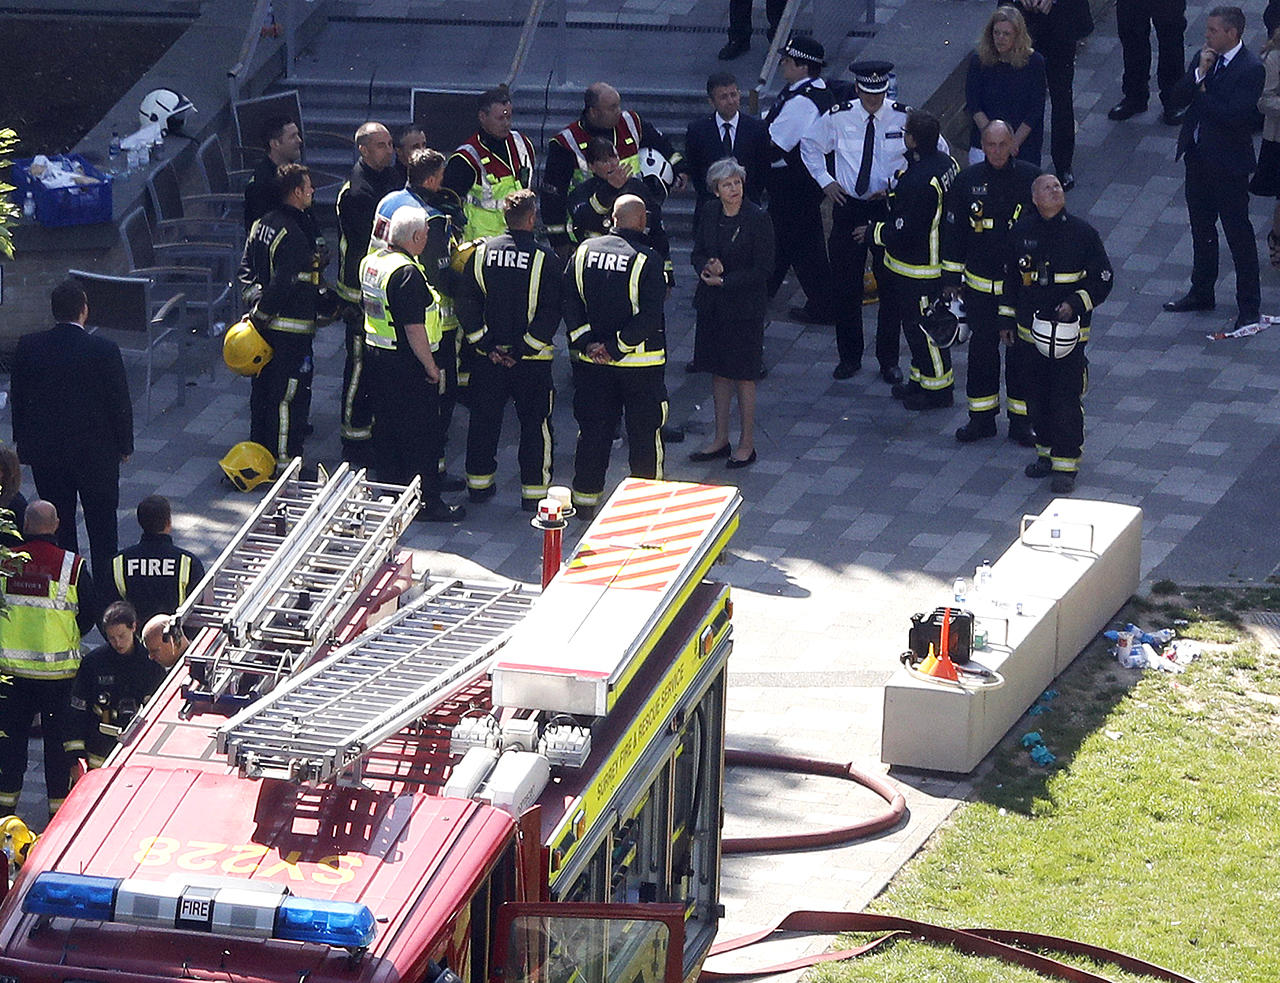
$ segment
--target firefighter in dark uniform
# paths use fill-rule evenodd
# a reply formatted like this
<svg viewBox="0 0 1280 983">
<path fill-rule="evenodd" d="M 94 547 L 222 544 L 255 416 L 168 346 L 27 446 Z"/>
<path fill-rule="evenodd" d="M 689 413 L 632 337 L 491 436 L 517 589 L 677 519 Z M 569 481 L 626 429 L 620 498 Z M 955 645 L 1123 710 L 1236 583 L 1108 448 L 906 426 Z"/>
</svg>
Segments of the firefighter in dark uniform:
<svg viewBox="0 0 1280 983">
<path fill-rule="evenodd" d="M 513 400 L 520 426 L 519 457 L 522 509 L 532 512 L 546 495 L 552 478 L 553 436 L 551 416 L 554 394 L 552 375 L 553 339 L 561 318 L 561 264 L 554 252 L 534 239 L 538 200 L 533 192 L 522 189 L 508 194 L 503 202 L 508 232 L 483 241 L 468 258 L 457 299 L 460 322 L 478 356 L 472 372 L 466 468 L 470 501 L 483 503 L 495 494 L 496 455 L 505 405 Z"/>
<path fill-rule="evenodd" d="M 108 606 L 102 618 L 101 629 L 107 643 L 92 650 L 83 658 L 72 686 L 70 704 L 72 717 L 65 748 L 72 755 L 84 758 L 89 769 L 99 768 L 118 743 L 118 736 L 165 679 L 166 669 L 150 659 L 147 650 L 138 638 L 138 614 L 128 602 L 118 601 Z"/>
<path fill-rule="evenodd" d="M 662 427 L 666 417 L 664 303 L 666 291 L 659 255 L 644 243 L 645 203 L 637 197 L 624 196 L 613 204 L 613 234 L 588 239 L 577 248 L 565 273 L 564 318 L 573 355 L 574 413 L 579 427 L 572 495 L 579 518 L 591 519 L 603 494 L 612 443 L 620 419 L 625 418 L 632 476 L 659 480 L 664 472 Z"/>
<path fill-rule="evenodd" d="M 443 185 L 462 202 L 466 221 L 465 237 L 472 239 L 501 235 L 506 233 L 502 204 L 509 193 L 531 187 L 535 163 L 534 149 L 530 140 L 512 127 L 512 102 L 507 85 L 499 85 L 482 93 L 478 101 L 478 130 L 458 147 L 449 158 L 445 170 Z"/>
<path fill-rule="evenodd" d="M 157 613 L 173 614 L 204 577 L 204 567 L 198 556 L 173 544 L 171 506 L 167 499 L 156 494 L 142 499 L 137 508 L 137 517 L 142 533 L 140 541 L 115 556 L 112 566 L 112 584 L 117 599 L 130 602 L 137 615 L 136 622 L 143 624 Z"/>
<path fill-rule="evenodd" d="M 917 411 L 952 406 L 953 376 L 949 349 L 939 347 L 922 328 L 920 318 L 942 292 L 940 239 L 945 196 L 958 171 L 955 161 L 938 146 L 940 131 L 938 119 L 928 112 L 914 110 L 908 114 L 904 133 L 909 165 L 898 176 L 890 192 L 887 219 L 870 227 L 871 242 L 884 249 L 885 283 L 881 285 L 882 294 L 887 290 L 911 352 L 909 380 L 894 385 L 892 392 L 910 410 Z"/>
<path fill-rule="evenodd" d="M 319 317 L 335 317 L 340 301 L 324 284 L 321 277 L 322 258 L 312 224 L 303 213 L 310 207 L 313 193 L 310 171 L 301 163 L 281 166 L 278 176 L 282 197 L 281 205 L 254 223 L 243 254 L 239 276 L 252 321 L 272 349 L 272 358 L 252 381 L 250 407 L 250 440 L 265 446 L 282 466 L 301 454 L 312 393 L 314 335 Z"/>
<path fill-rule="evenodd" d="M 1015 357 L 1019 358 L 1025 380 L 1029 414 L 1036 441 L 1037 459 L 1025 468 L 1026 476 L 1038 479 L 1052 475 L 1052 492 L 1062 494 L 1073 492 L 1084 440 L 1083 395 L 1086 389 L 1088 364 L 1085 352 L 1093 310 L 1106 299 L 1113 286 L 1113 270 L 1098 233 L 1090 224 L 1065 212 L 1065 196 L 1059 178 L 1049 174 L 1038 176 L 1033 185 L 1034 209 L 1017 223 L 1011 233 L 1001 313 L 1009 330 L 1016 326 Z M 1079 319 L 1079 340 L 1062 358 L 1043 352 L 1045 332 L 1057 330 L 1052 321 L 1070 322 Z M 1041 344 L 1036 344 L 1035 330 L 1043 332 Z"/>
<path fill-rule="evenodd" d="M 681 159 L 665 135 L 631 111 L 621 109 L 621 97 L 615 88 L 598 81 L 585 90 L 583 111 L 580 117 L 553 137 L 548 147 L 541 194 L 543 217 L 551 244 L 560 253 L 567 256 L 572 250 L 569 226 L 568 202 L 570 194 L 591 175 L 585 153 L 591 137 L 604 137 L 612 142 L 622 165 L 633 175 L 640 175 L 640 153 L 642 148 L 652 148 L 663 155 L 675 169 Z M 675 185 L 677 190 L 684 189 L 688 176 L 679 173 Z"/>
<path fill-rule="evenodd" d="M 981 134 L 985 159 L 961 171 L 947 196 L 942 245 L 944 290 L 950 298 L 962 297 L 970 330 L 966 392 L 970 419 L 954 433 L 958 442 L 967 443 L 995 436 L 1000 403 L 1001 343 L 1013 344 L 1012 331 L 1001 335 L 998 312 L 1010 228 L 1032 208 L 1031 185 L 1039 172 L 1035 166 L 1014 157 L 1013 131 L 1005 121 L 991 120 Z M 1005 357 L 1006 408 L 1009 420 L 1009 439 L 1025 446 L 1033 446 L 1023 383 L 1018 373 L 1016 360 Z"/>
<path fill-rule="evenodd" d="M 893 63 L 881 61 L 851 63 L 858 99 L 838 103 L 816 120 L 801 139 L 800 156 L 811 177 L 833 203 L 829 249 L 838 359 L 832 378 L 847 379 L 860 369 L 864 346 L 862 309 L 869 240 L 855 237 L 854 230 L 887 217 L 887 198 L 890 181 L 907 164 L 904 134 L 906 107 L 885 101 Z M 891 385 L 903 381 L 898 364 L 899 350 L 898 319 L 891 316 L 887 296 L 878 308 L 876 353 L 882 379 Z M 877 285 L 884 280 L 882 249 L 870 249 Z M 827 155 L 834 154 L 835 174 L 828 169 Z"/>
<path fill-rule="evenodd" d="M 17 549 L 30 555 L 20 572 L 0 576 L 0 587 L 7 609 L 0 621 L 0 672 L 9 679 L 0 702 L 0 809 L 6 814 L 14 812 L 21 792 L 28 759 L 28 739 L 34 714 L 41 714 L 45 777 L 51 816 L 69 792 L 73 756 L 65 748 L 73 738 L 70 731 L 70 691 L 80 663 L 82 634 L 92 629 L 95 619 L 93 583 L 83 557 L 54 545 L 60 520 L 55 507 L 47 501 L 37 500 L 29 504 L 24 521 L 25 540 Z"/>
<path fill-rule="evenodd" d="M 252 223 L 276 207 L 279 203 L 278 170 L 283 164 L 300 162 L 303 140 L 297 123 L 286 116 L 277 115 L 269 117 L 264 121 L 261 132 L 261 141 L 266 154 L 255 166 L 244 193 L 244 218 L 246 239 L 251 229 Z"/>
<path fill-rule="evenodd" d="M 663 225 L 660 199 L 648 182 L 623 167 L 611 142 L 603 138 L 591 138 L 585 154 L 592 175 L 570 195 L 569 210 L 572 236 L 577 243 L 591 236 L 607 234 L 611 227 L 613 202 L 625 194 L 636 196 L 645 202 L 647 214 L 644 242 L 654 249 L 663 260 L 664 275 L 669 288 L 675 285 L 668 237 Z"/>
<path fill-rule="evenodd" d="M 770 298 L 777 294 L 789 269 L 793 268 L 806 296 L 806 305 L 793 307 L 789 313 L 794 320 L 808 324 L 834 324 L 836 317 L 820 210 L 824 194 L 801 160 L 800 138 L 832 106 L 833 98 L 819 72 L 826 63 L 824 46 L 810 37 L 794 37 L 782 48 L 779 69 L 786 84 L 764 118 L 771 140 L 771 165 L 765 180 L 769 195 L 769 213 L 775 229 L 776 260 L 769 284 Z"/>
<path fill-rule="evenodd" d="M 364 380 L 364 345 L 359 268 L 368 251 L 376 206 L 383 197 L 401 186 L 400 175 L 394 166 L 395 150 L 390 132 L 383 124 L 371 121 L 360 125 L 354 139 L 359 158 L 348 179 L 338 191 L 337 216 L 341 232 L 339 266 L 338 293 L 349 306 L 344 312 L 346 356 L 343 375 L 340 432 L 344 459 L 356 466 L 370 463 L 371 408 Z"/>
<path fill-rule="evenodd" d="M 387 235 L 389 246 L 366 256 L 360 267 L 370 388 L 374 406 L 373 446 L 378 479 L 393 484 L 409 484 L 416 474 L 421 480 L 423 504 L 416 519 L 423 521 L 452 522 L 464 518 L 466 509 L 444 503 L 440 496 L 438 465 L 440 437 L 439 393 L 440 375 L 433 350 L 439 346 L 441 334 L 438 303 L 417 260 L 427 244 L 427 213 L 421 207 L 410 205 L 399 207 L 390 219 Z"/>
</svg>

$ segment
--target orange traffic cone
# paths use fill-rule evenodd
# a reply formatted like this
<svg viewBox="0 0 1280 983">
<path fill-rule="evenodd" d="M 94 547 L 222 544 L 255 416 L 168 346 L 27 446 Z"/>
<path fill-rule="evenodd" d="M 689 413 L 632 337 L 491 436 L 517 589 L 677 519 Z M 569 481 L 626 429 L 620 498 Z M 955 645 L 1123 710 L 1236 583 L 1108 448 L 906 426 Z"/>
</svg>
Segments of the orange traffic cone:
<svg viewBox="0 0 1280 983">
<path fill-rule="evenodd" d="M 926 675 L 932 675 L 933 670 L 937 663 L 937 657 L 935 653 L 933 644 L 931 641 L 929 644 L 927 655 L 920 665 L 918 671 Z"/>
</svg>

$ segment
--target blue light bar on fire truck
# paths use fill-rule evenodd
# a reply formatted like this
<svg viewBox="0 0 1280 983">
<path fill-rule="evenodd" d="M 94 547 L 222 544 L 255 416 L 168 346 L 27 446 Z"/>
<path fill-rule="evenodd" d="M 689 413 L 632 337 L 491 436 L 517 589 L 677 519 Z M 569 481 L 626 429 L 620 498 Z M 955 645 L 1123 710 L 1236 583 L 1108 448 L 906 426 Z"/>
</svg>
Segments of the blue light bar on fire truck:
<svg viewBox="0 0 1280 983">
<path fill-rule="evenodd" d="M 290 894 L 287 887 L 247 886 L 240 884 L 190 884 L 179 881 L 152 881 L 47 871 L 39 873 L 23 900 L 22 909 L 29 914 L 129 924 L 225 936 L 309 942 L 355 950 L 367 948 L 375 936 L 375 917 L 368 907 L 360 903 L 296 897 Z"/>
</svg>

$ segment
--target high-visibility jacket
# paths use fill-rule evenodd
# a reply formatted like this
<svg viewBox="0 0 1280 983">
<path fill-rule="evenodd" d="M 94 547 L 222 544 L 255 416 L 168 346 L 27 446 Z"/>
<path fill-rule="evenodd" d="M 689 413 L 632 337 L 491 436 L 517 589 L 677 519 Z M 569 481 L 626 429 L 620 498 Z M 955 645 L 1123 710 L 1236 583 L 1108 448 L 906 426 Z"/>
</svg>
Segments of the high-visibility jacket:
<svg viewBox="0 0 1280 983">
<path fill-rule="evenodd" d="M 908 152 L 908 167 L 899 174 L 889 196 L 889 214 L 887 220 L 874 224 L 872 241 L 885 249 L 884 264 L 887 269 L 904 277 L 923 280 L 940 278 L 942 271 L 941 245 L 944 198 L 958 172 L 958 167 L 950 155 L 939 150 L 932 153 Z"/>
<path fill-rule="evenodd" d="M 458 307 L 468 341 L 482 354 L 501 346 L 517 359 L 550 361 L 554 355 L 553 337 L 560 321 L 561 265 L 552 251 L 538 243 L 532 232 L 517 230 L 485 240 L 477 247 L 468 260 L 458 297 Z"/>
<path fill-rule="evenodd" d="M 516 190 L 530 187 L 533 173 L 534 153 L 532 143 L 524 136 L 514 129 L 505 140 L 505 156 L 486 145 L 480 133 L 476 133 L 458 147 L 455 153 L 466 158 L 478 176 L 462 201 L 466 220 L 466 236 L 470 238 L 489 237 L 503 234 L 507 230 L 501 204 L 505 196 Z"/>
<path fill-rule="evenodd" d="M 7 616 L 0 619 L 0 672 L 28 679 L 69 679 L 75 676 L 80 663 L 81 632 L 79 623 L 81 579 L 84 575 L 84 559 L 43 539 L 31 539 L 19 548 L 30 555 L 21 572 L 0 579 L 0 586 L 8 606 Z"/>
<path fill-rule="evenodd" d="M 360 277 L 364 314 L 365 343 L 371 348 L 393 352 L 398 349 L 396 325 L 403 329 L 408 324 L 416 323 L 411 313 L 398 319 L 393 316 L 388 294 L 391 278 L 398 271 L 406 267 L 412 267 L 418 277 L 422 275 L 430 300 L 422 315 L 429 343 L 433 351 L 438 348 L 442 335 L 438 303 L 420 267 L 411 256 L 399 249 L 388 248 L 366 256 L 360 266 Z"/>
<path fill-rule="evenodd" d="M 112 564 L 112 581 L 116 596 L 131 603 L 137 612 L 139 625 L 144 625 L 154 615 L 160 613 L 174 613 L 204 577 L 204 568 L 199 558 L 174 544 L 170 534 L 144 532 L 139 542 L 116 555 Z M 110 591 L 103 586 L 103 598 L 110 597 Z"/>
<path fill-rule="evenodd" d="M 286 333 L 313 335 L 321 308 L 323 283 L 319 266 L 318 242 L 310 221 L 301 211 L 283 204 L 254 222 L 244 248 L 238 277 L 247 301 L 257 293 L 256 310 L 269 319 L 265 327 Z"/>
</svg>

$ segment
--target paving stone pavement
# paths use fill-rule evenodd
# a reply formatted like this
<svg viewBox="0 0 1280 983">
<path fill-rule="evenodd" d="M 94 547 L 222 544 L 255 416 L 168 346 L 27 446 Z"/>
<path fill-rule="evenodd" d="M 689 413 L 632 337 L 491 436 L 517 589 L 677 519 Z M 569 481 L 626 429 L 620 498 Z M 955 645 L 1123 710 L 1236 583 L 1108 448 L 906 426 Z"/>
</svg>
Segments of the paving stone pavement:
<svg viewBox="0 0 1280 983">
<path fill-rule="evenodd" d="M 1009 545 L 1021 514 L 1039 512 L 1051 497 L 1046 486 L 1021 475 L 1029 453 L 1001 438 L 961 447 L 951 434 L 963 421 L 964 349 L 957 353 L 958 400 L 954 410 L 909 415 L 869 369 L 842 383 L 829 378 L 836 359 L 831 330 L 793 324 L 779 302 L 765 336 L 769 375 L 759 390 L 759 464 L 730 476 L 718 464 L 691 465 L 685 457 L 711 426 L 709 384 L 682 371 L 692 351 L 691 277 L 686 244 L 676 246 L 681 284 L 669 304 L 671 416 L 691 434 L 685 444 L 668 447 L 667 475 L 674 479 L 739 483 L 745 502 L 740 530 L 716 575 L 735 587 L 736 648 L 730 666 L 729 745 L 807 754 L 878 769 L 882 686 L 895 666 L 911 612 L 931 608 L 952 580 Z M 1142 576 L 1243 583 L 1272 575 L 1279 555 L 1273 496 L 1280 470 L 1276 424 L 1280 421 L 1280 330 L 1237 341 L 1208 342 L 1205 333 L 1226 328 L 1234 315 L 1229 261 L 1214 314 L 1171 315 L 1161 312 L 1160 302 L 1184 291 L 1190 273 L 1190 242 L 1172 129 L 1159 124 L 1157 108 L 1124 124 L 1108 122 L 1105 109 L 1119 97 L 1120 55 L 1109 13 L 1081 49 L 1076 77 L 1078 187 L 1068 195 L 1068 209 L 1098 226 L 1117 270 L 1115 290 L 1095 319 L 1086 403 L 1088 434 L 1076 496 L 1139 505 L 1144 511 Z M 133 539 L 132 503 L 155 491 L 174 499 L 178 540 L 211 559 L 257 500 L 218 483 L 216 461 L 247 432 L 248 381 L 230 377 L 208 344 L 192 353 L 212 371 L 184 378 L 176 348 L 155 386 L 153 418 L 138 421 L 138 451 L 122 475 L 121 543 Z M 911 814 L 902 826 L 869 842 L 800 855 L 727 858 L 724 877 L 725 936 L 760 926 L 796 907 L 859 909 L 869 902 L 971 789 L 964 777 L 895 772 Z M 499 495 L 455 527 L 414 526 L 407 537 L 439 574 L 537 580 L 539 539 L 520 511 L 510 414 L 499 465 Z M 835 781 L 732 770 L 728 778 L 728 833 L 846 822 L 876 808 L 874 796 Z M 337 413 L 342 351 L 340 330 L 330 328 L 319 337 L 310 455 L 328 464 L 338 460 Z M 567 363 L 558 363 L 556 479 L 568 483 L 574 434 Z M 871 50 L 893 52 L 895 17 L 966 6 L 932 0 L 907 0 L 890 8 Z M 633 57 L 661 63 L 662 36 L 635 34 Z M 449 444 L 450 470 L 459 473 L 466 413 L 459 410 Z M 699 0 L 688 15 L 704 24 L 723 25 L 721 4 Z M 1280 310 L 1276 272 L 1263 266 L 1263 309 Z M 1188 51 L 1202 34 L 1205 4 L 1189 7 Z M 1267 202 L 1255 202 L 1254 219 L 1261 235 L 1271 220 Z M 625 448 L 617 447 L 610 482 L 625 475 Z"/>
</svg>

